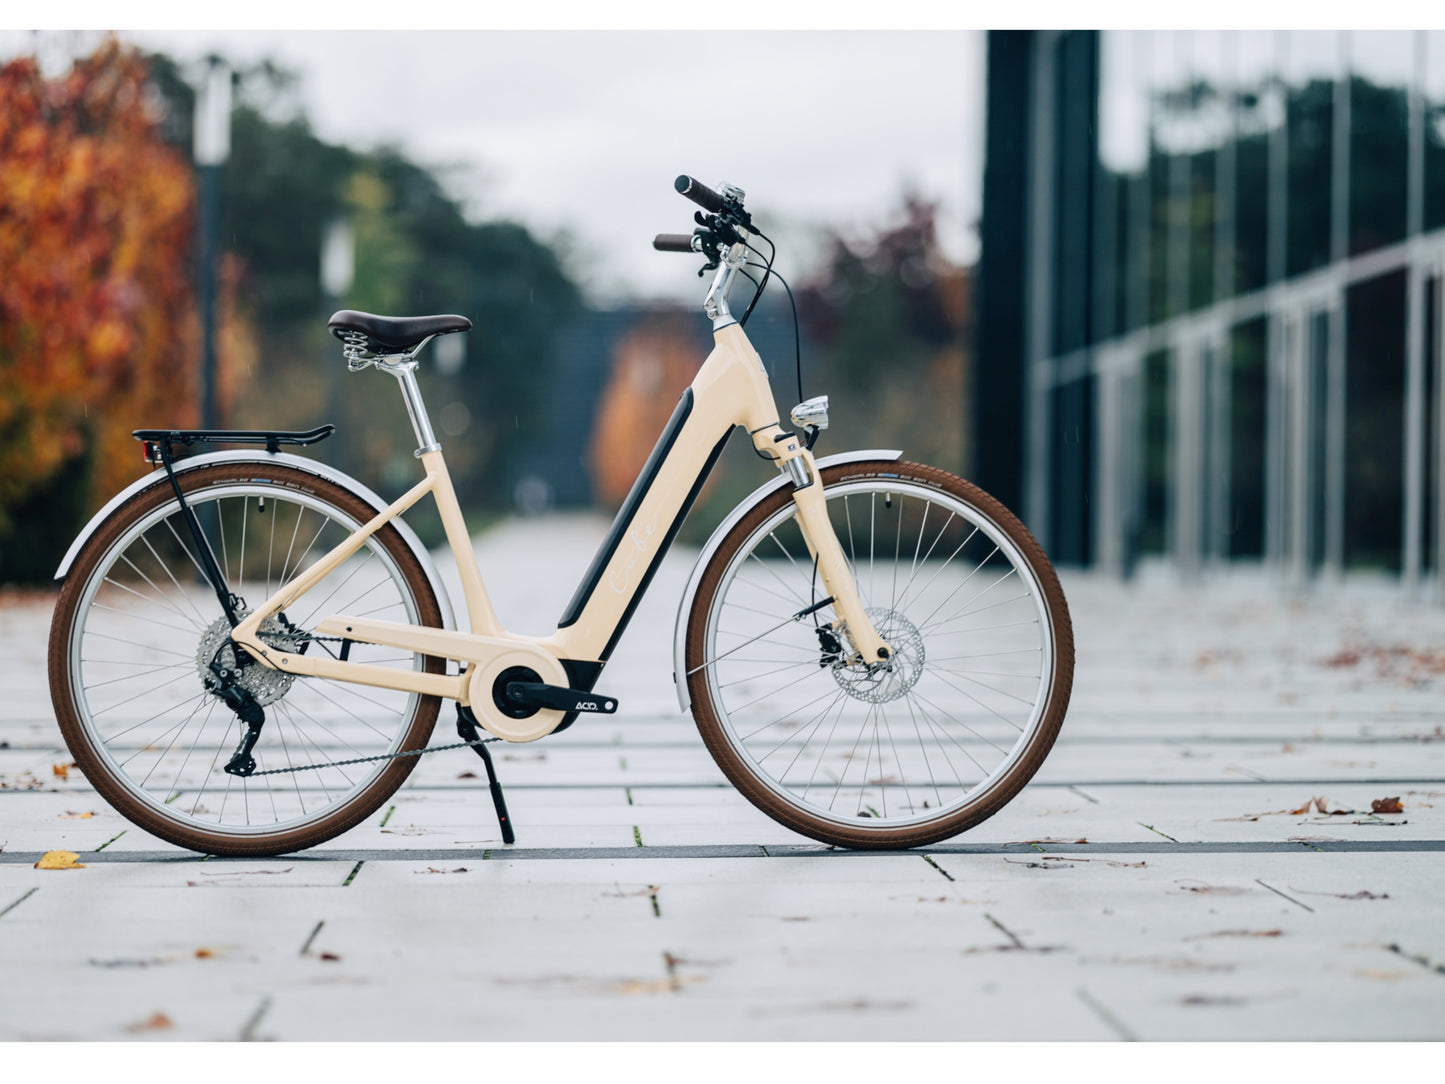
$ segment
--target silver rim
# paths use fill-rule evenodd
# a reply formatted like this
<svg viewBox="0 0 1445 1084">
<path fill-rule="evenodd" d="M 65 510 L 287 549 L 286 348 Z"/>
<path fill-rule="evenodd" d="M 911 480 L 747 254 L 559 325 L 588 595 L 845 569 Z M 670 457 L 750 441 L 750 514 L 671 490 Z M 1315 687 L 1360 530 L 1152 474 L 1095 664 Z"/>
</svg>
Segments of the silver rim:
<svg viewBox="0 0 1445 1084">
<path fill-rule="evenodd" d="M 388 761 L 260 777 L 235 777 L 221 771 L 244 733 L 244 724 L 203 686 L 197 648 L 226 618 L 205 581 L 178 503 L 171 501 L 136 520 L 102 557 L 81 592 L 67 647 L 71 696 L 86 741 L 112 779 L 138 801 L 183 828 L 246 838 L 282 833 L 334 814 L 366 792 L 388 765 Z M 188 494 L 234 593 L 256 606 L 360 526 L 355 520 L 319 497 L 259 478 L 210 486 Z M 314 678 L 265 685 L 266 721 L 254 753 L 259 771 L 396 752 L 409 730 L 420 698 L 412 694 Z M 334 612 L 416 623 L 419 607 L 396 563 L 373 539 L 285 612 L 294 625 L 305 630 Z M 350 661 L 403 669 L 422 669 L 423 657 L 391 648 L 355 644 Z"/>
<path fill-rule="evenodd" d="M 801 619 L 794 616 L 824 598 L 789 501 L 748 536 L 724 571 L 706 622 L 702 671 L 724 737 L 751 774 L 779 798 L 808 817 L 848 828 L 889 830 L 935 822 L 985 801 L 1032 745 L 1044 718 L 1054 677 L 1054 633 L 1041 584 L 1018 548 L 991 519 L 953 495 L 916 481 L 871 478 L 837 484 L 826 489 L 828 512 L 871 618 L 898 654 L 895 670 L 870 674 L 831 660 L 831 646 L 816 630 L 839 619 L 831 605 Z"/>
</svg>

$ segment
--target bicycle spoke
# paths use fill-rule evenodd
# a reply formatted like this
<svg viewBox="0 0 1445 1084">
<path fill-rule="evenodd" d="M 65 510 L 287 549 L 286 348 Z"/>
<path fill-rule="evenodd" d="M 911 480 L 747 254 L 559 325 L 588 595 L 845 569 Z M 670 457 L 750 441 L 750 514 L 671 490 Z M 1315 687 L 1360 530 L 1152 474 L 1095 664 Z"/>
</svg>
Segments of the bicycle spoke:
<svg viewBox="0 0 1445 1084">
<path fill-rule="evenodd" d="M 149 539 L 146 532 L 142 532 L 139 539 L 146 547 L 157 564 L 171 581 L 180 595 L 195 612 L 203 627 L 210 622 L 195 604 L 172 572 L 169 566 L 160 556 L 154 548 Z"/>
<path fill-rule="evenodd" d="M 728 682 L 719 683 L 719 688 L 725 688 L 763 679 L 772 675 L 803 666 L 814 665 L 809 661 L 802 661 L 784 665 L 773 670 L 767 671 L 761 674 L 753 674 Z"/>
</svg>

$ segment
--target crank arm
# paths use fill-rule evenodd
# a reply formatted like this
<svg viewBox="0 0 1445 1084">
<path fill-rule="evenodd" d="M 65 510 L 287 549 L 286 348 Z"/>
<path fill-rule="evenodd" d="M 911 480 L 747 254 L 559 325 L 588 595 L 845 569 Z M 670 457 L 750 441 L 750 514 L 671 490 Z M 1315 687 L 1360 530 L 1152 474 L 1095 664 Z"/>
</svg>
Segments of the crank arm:
<svg viewBox="0 0 1445 1084">
<path fill-rule="evenodd" d="M 519 705 L 532 708 L 558 710 L 564 712 L 578 712 L 611 714 L 616 712 L 618 704 L 616 700 L 585 691 L 565 688 L 542 683 L 513 681 L 507 684 L 506 695 L 509 700 Z"/>
</svg>

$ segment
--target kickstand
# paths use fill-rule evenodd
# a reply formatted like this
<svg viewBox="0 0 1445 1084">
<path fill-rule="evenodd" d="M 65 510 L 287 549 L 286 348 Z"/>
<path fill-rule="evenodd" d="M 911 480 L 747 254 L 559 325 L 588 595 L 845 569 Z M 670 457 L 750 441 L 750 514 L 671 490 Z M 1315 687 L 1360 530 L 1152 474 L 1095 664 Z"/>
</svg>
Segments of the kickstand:
<svg viewBox="0 0 1445 1084">
<path fill-rule="evenodd" d="M 491 756 L 485 743 L 470 746 L 481 758 L 485 765 L 490 789 L 504 844 L 512 844 L 516 841 L 509 817 L 501 785 L 497 777 Z M 475 718 L 469 709 L 458 704 L 457 732 L 464 741 L 472 742 L 480 740 Z"/>
</svg>

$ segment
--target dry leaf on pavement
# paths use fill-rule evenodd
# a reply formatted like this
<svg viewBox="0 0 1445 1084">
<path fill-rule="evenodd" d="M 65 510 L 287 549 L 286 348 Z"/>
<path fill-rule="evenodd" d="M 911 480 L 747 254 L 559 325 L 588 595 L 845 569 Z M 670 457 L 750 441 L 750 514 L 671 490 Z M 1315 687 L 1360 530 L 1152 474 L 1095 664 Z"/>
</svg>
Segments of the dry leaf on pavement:
<svg viewBox="0 0 1445 1084">
<path fill-rule="evenodd" d="M 1246 893 L 1246 889 L 1235 886 L 1220 886 L 1203 883 L 1188 884 L 1181 880 L 1175 881 L 1184 891 L 1204 895 L 1237 895 Z"/>
<path fill-rule="evenodd" d="M 1398 796 L 1371 800 L 1371 811 L 1376 814 L 1383 813 L 1403 813 L 1403 807 Z"/>
<path fill-rule="evenodd" d="M 173 1027 L 173 1021 L 165 1014 L 161 1012 L 155 1012 L 147 1020 L 130 1025 L 126 1029 L 131 1032 L 138 1032 L 152 1030 L 165 1030 Z"/>
<path fill-rule="evenodd" d="M 59 870 L 81 868 L 85 868 L 85 865 L 76 861 L 79 857 L 78 853 L 61 850 L 53 850 L 45 853 L 39 861 L 35 863 L 34 868 L 45 870 Z"/>
</svg>

